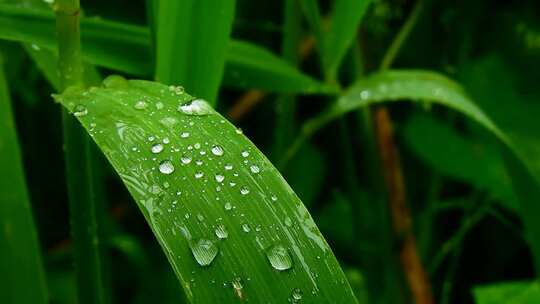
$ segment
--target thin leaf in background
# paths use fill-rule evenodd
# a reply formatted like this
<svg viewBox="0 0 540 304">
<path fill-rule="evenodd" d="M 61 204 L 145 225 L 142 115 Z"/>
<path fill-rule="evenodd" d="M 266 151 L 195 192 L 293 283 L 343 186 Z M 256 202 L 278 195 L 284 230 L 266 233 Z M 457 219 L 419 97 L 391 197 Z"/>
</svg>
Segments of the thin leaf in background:
<svg viewBox="0 0 540 304">
<path fill-rule="evenodd" d="M 2 124 L 0 128 L 0 165 L 4 176 L 9 177 L 0 179 L 0 248 L 0 270 L 2 274 L 0 290 L 0 303 L 30 303 L 43 304 L 48 303 L 48 298 L 40 247 L 34 222 L 21 157 L 21 152 L 19 146 L 8 88 L 4 74 L 3 59 L 0 55 L 0 120 Z"/>
<path fill-rule="evenodd" d="M 213 105 L 217 104 L 217 95 L 223 73 L 235 7 L 235 0 L 205 1 L 188 0 L 184 1 L 170 0 L 157 1 L 156 30 L 156 79 L 161 82 L 169 84 L 181 84 L 196 96 L 209 100 Z"/>
</svg>

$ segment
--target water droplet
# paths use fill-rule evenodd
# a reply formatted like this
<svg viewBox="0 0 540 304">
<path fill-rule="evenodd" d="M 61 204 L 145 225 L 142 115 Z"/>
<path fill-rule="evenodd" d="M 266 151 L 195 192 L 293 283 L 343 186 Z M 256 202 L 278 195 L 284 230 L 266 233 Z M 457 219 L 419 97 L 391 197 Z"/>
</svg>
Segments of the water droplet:
<svg viewBox="0 0 540 304">
<path fill-rule="evenodd" d="M 249 152 L 247 151 L 242 151 L 241 154 L 243 157 L 248 157 L 249 156 Z"/>
<path fill-rule="evenodd" d="M 251 231 L 251 226 L 250 228 L 249 224 L 245 223 L 243 225 L 242 223 L 242 227 L 241 225 L 243 231 L 247 233 Z"/>
<path fill-rule="evenodd" d="M 162 144 L 160 143 L 156 143 L 158 144 L 154 144 L 151 148 L 151 152 L 155 154 L 162 152 L 164 148 Z"/>
<path fill-rule="evenodd" d="M 217 156 L 222 156 L 224 153 L 224 151 L 222 147 L 218 145 L 214 145 L 211 149 L 212 154 L 216 155 Z"/>
<path fill-rule="evenodd" d="M 292 291 L 291 295 L 291 299 L 293 303 L 297 303 L 301 300 L 303 295 L 302 291 L 298 288 L 296 288 Z"/>
<path fill-rule="evenodd" d="M 170 139 L 168 137 L 164 137 L 166 138 L 163 138 L 162 142 L 165 144 L 169 144 L 170 143 Z"/>
<path fill-rule="evenodd" d="M 138 101 L 134 104 L 134 108 L 140 110 L 146 109 L 147 108 L 147 104 L 144 100 L 140 100 Z"/>
<path fill-rule="evenodd" d="M 164 108 L 164 104 L 161 102 L 157 102 L 156 105 L 155 104 L 157 110 L 160 110 Z"/>
<path fill-rule="evenodd" d="M 173 173 L 175 169 L 174 166 L 170 160 L 163 160 L 159 165 L 159 171 L 164 174 L 168 174 L 166 175 Z"/>
<path fill-rule="evenodd" d="M 364 90 L 360 92 L 360 98 L 363 100 L 367 100 L 370 96 L 370 92 L 368 90 Z"/>
<path fill-rule="evenodd" d="M 197 218 L 199 222 L 205 221 L 204 220 L 204 216 L 203 215 L 199 213 L 198 215 L 197 213 Z"/>
<path fill-rule="evenodd" d="M 180 134 L 181 138 L 188 138 L 190 135 L 190 133 L 188 132 L 183 132 Z"/>
<path fill-rule="evenodd" d="M 187 155 L 183 155 L 181 158 L 181 160 L 182 164 L 188 165 L 187 164 L 191 163 L 192 159 L 191 157 Z"/>
<path fill-rule="evenodd" d="M 203 177 L 204 175 L 205 174 L 201 171 L 197 171 L 199 172 L 196 172 L 194 176 L 195 176 L 196 179 L 199 179 Z"/>
<path fill-rule="evenodd" d="M 236 134 L 243 134 L 243 132 L 241 128 L 238 128 L 235 130 Z"/>
<path fill-rule="evenodd" d="M 291 218 L 287 217 L 286 217 L 284 221 L 285 225 L 289 227 L 293 226 L 292 225 L 292 221 Z"/>
<path fill-rule="evenodd" d="M 277 196 L 276 195 L 272 195 L 271 198 L 272 201 L 275 202 L 278 200 Z"/>
<path fill-rule="evenodd" d="M 215 229 L 215 235 L 220 239 L 224 239 L 228 237 L 228 232 L 226 228 L 223 224 L 218 224 Z"/>
<path fill-rule="evenodd" d="M 178 110 L 183 113 L 189 115 L 207 115 L 211 113 L 212 111 L 212 107 L 205 100 L 201 99 L 195 99 L 187 103 L 183 104 L 178 107 Z"/>
<path fill-rule="evenodd" d="M 84 105 L 80 104 L 77 104 L 73 109 L 73 115 L 77 117 L 79 117 L 84 116 L 88 114 L 88 110 Z"/>
<path fill-rule="evenodd" d="M 225 202 L 224 209 L 228 211 L 232 210 L 232 204 L 228 202 L 226 204 Z"/>
<path fill-rule="evenodd" d="M 192 253 L 194 257 L 198 264 L 202 266 L 206 266 L 210 265 L 217 255 L 219 250 L 217 246 L 211 241 L 206 239 L 200 239 L 195 241 L 190 245 Z"/>
<path fill-rule="evenodd" d="M 194 146 L 195 149 L 200 149 L 201 148 L 201 144 L 199 143 L 195 143 Z"/>
<path fill-rule="evenodd" d="M 260 168 L 256 165 L 251 165 L 250 168 L 251 172 L 255 174 L 259 173 L 260 172 Z"/>
<path fill-rule="evenodd" d="M 243 186 L 240 188 L 240 192 L 242 195 L 246 195 L 250 193 L 250 191 L 248 187 L 247 186 Z"/>
<path fill-rule="evenodd" d="M 220 183 L 223 182 L 224 178 L 225 179 L 224 175 L 220 174 L 216 174 L 215 177 L 216 182 Z"/>
<path fill-rule="evenodd" d="M 283 245 L 278 244 L 271 247 L 267 250 L 266 255 L 269 262 L 273 268 L 279 271 L 289 270 L 292 266 L 292 259 L 287 250 Z"/>
<path fill-rule="evenodd" d="M 233 165 L 231 164 L 226 164 L 224 167 L 225 170 L 232 170 L 233 169 Z"/>
</svg>

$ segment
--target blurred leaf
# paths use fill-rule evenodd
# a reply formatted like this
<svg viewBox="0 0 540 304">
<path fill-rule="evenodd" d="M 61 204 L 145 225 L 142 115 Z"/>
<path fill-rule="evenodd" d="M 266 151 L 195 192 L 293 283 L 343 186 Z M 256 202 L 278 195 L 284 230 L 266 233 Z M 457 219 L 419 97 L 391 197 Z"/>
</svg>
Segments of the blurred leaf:
<svg viewBox="0 0 540 304">
<path fill-rule="evenodd" d="M 50 288 L 50 303 L 61 304 L 70 304 L 77 303 L 77 291 L 74 272 L 65 271 L 52 271 L 47 274 L 47 281 Z"/>
<path fill-rule="evenodd" d="M 329 29 L 324 38 L 324 48 L 323 65 L 327 79 L 335 80 L 338 69 L 343 58 L 347 50 L 356 37 L 359 25 L 371 1 L 372 0 L 335 0 L 332 12 Z"/>
<path fill-rule="evenodd" d="M 35 225 L 33 219 L 29 196 L 26 184 L 21 156 L 9 93 L 3 70 L 3 61 L 0 56 L 0 166 L 3 176 L 0 180 L 0 271 L 2 275 L 0 287 L 0 303 L 48 303 L 47 293 L 40 249 Z"/>
<path fill-rule="evenodd" d="M 222 77 L 235 8 L 235 0 L 207 1 L 187 0 L 183 1 L 173 0 L 155 1 L 157 5 L 157 14 L 154 19 L 156 23 L 156 79 L 167 84 L 174 84 L 181 83 L 185 88 L 196 96 L 209 100 L 211 104 L 215 105 L 218 91 Z"/>
<path fill-rule="evenodd" d="M 322 34 L 322 28 L 321 15 L 319 7 L 317 0 L 299 0 L 306 20 L 309 25 L 314 36 L 316 41 L 316 47 L 319 48 L 320 56 L 322 56 L 322 52 L 324 43 L 324 38 Z"/>
<path fill-rule="evenodd" d="M 473 290 L 474 297 L 477 304 L 498 304 L 502 303 L 509 304 L 533 304 L 540 303 L 540 286 L 538 282 L 535 281 L 531 282 L 505 282 L 484 286 L 475 287 Z"/>
<path fill-rule="evenodd" d="M 235 303 L 240 299 L 257 303 L 271 300 L 281 302 L 300 295 L 307 302 L 317 301 L 352 303 L 356 301 L 334 256 L 306 209 L 278 172 L 250 141 L 240 134 L 204 101 L 194 99 L 178 89 L 147 81 L 127 80 L 113 75 L 104 81 L 104 86 L 87 90 L 72 88 L 56 98 L 78 118 L 113 165 L 142 211 L 168 258 L 190 301 L 201 303 Z"/>
<path fill-rule="evenodd" d="M 475 140 L 463 136 L 449 126 L 426 115 L 414 115 L 407 123 L 403 131 L 404 138 L 408 145 L 420 159 L 443 175 L 473 184 L 477 188 L 485 190 L 498 199 L 508 208 L 514 211 L 518 210 L 518 203 L 504 165 L 504 161 L 500 154 L 498 147 L 490 145 L 484 141 Z"/>
<path fill-rule="evenodd" d="M 491 133 L 507 147 L 510 152 L 508 158 L 515 158 L 518 163 L 515 170 L 523 171 L 519 174 L 525 180 L 516 182 L 527 183 L 530 187 L 526 189 L 529 195 L 540 195 L 539 187 L 540 183 L 540 163 L 537 158 L 540 153 L 540 146 L 537 139 L 529 133 L 517 133 L 509 128 L 507 133 L 501 131 L 469 97 L 458 84 L 440 74 L 426 71 L 399 71 L 395 70 L 376 73 L 359 81 L 353 87 L 326 110 L 305 123 L 302 135 L 292 147 L 283 162 L 286 163 L 305 139 L 334 119 L 356 109 L 379 103 L 394 102 L 407 99 L 417 102 L 440 104 L 463 114 L 477 123 Z M 540 205 L 536 204 L 536 200 L 526 200 L 520 199 L 521 209 L 526 211 L 521 214 L 531 245 L 537 271 L 540 276 L 540 224 L 533 214 L 540 212 Z M 521 186 L 514 183 L 514 187 Z M 537 186 L 531 188 L 532 184 Z"/>
<path fill-rule="evenodd" d="M 247 42 L 231 40 L 227 47 L 226 58 L 226 64 L 223 81 L 225 86 L 244 89 L 255 88 L 275 92 L 326 93 L 335 91 L 299 71 L 282 59 L 263 48 Z M 150 35 L 147 28 L 94 18 L 81 18 L 81 27 L 83 54 L 85 59 L 93 64 L 141 76 L 151 76 Z M 48 11 L 38 10 L 11 5 L 0 4 L 0 39 L 4 39 L 30 43 L 40 48 L 49 50 L 56 51 L 55 23 L 53 14 Z"/>
<path fill-rule="evenodd" d="M 332 196 L 332 200 L 327 204 L 326 204 L 322 210 L 317 216 L 317 222 L 319 225 L 321 230 L 331 239 L 341 244 L 354 244 L 354 224 L 353 211 L 351 207 L 351 203 L 345 195 L 339 192 L 335 191 Z"/>
</svg>

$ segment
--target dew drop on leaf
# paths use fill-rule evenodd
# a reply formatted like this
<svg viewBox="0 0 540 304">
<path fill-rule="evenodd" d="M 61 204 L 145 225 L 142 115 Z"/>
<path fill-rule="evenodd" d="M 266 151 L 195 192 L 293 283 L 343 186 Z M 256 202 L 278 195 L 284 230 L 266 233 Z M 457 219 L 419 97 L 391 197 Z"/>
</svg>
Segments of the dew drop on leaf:
<svg viewBox="0 0 540 304">
<path fill-rule="evenodd" d="M 249 152 L 247 151 L 242 151 L 241 153 L 242 157 L 248 157 L 249 156 Z"/>
<path fill-rule="evenodd" d="M 191 163 L 192 159 L 191 157 L 187 155 L 183 155 L 181 158 L 181 163 L 186 165 L 190 163 Z"/>
<path fill-rule="evenodd" d="M 218 145 L 214 145 L 211 149 L 212 154 L 216 155 L 217 156 L 222 156 L 224 153 L 224 151 L 222 147 Z"/>
<path fill-rule="evenodd" d="M 260 172 L 260 168 L 256 165 L 251 165 L 250 168 L 251 172 L 255 174 L 259 173 Z"/>
<path fill-rule="evenodd" d="M 197 116 L 206 115 L 212 113 L 212 107 L 203 99 L 195 99 L 187 103 L 180 105 L 178 108 L 179 111 L 187 115 L 199 115 Z"/>
<path fill-rule="evenodd" d="M 241 225 L 243 231 L 247 233 L 251 231 L 251 228 L 249 224 L 245 223 L 243 225 L 242 223 L 242 227 Z"/>
<path fill-rule="evenodd" d="M 182 132 L 180 135 L 181 138 L 188 138 L 190 135 L 190 133 L 188 132 Z"/>
<path fill-rule="evenodd" d="M 158 144 L 154 144 L 151 148 L 151 152 L 155 154 L 162 152 L 164 148 L 162 144 L 160 143 L 156 143 Z"/>
<path fill-rule="evenodd" d="M 279 271 L 289 270 L 292 266 L 292 259 L 287 250 L 282 244 L 278 244 L 269 248 L 266 253 L 268 261 L 273 268 Z"/>
<path fill-rule="evenodd" d="M 220 183 L 224 181 L 225 178 L 224 175 L 220 174 L 216 174 L 215 177 L 216 182 Z"/>
<path fill-rule="evenodd" d="M 204 175 L 205 174 L 201 171 L 199 171 L 195 173 L 194 177 L 197 179 L 199 179 L 203 177 Z"/>
<path fill-rule="evenodd" d="M 226 164 L 224 167 L 225 170 L 232 170 L 233 169 L 233 165 L 231 164 Z"/>
<path fill-rule="evenodd" d="M 292 291 L 291 296 L 291 302 L 293 303 L 297 303 L 301 300 L 303 295 L 302 291 L 298 288 L 296 288 Z"/>
<path fill-rule="evenodd" d="M 228 232 L 226 228 L 223 224 L 218 224 L 215 229 L 215 235 L 220 239 L 224 239 L 228 237 Z"/>
<path fill-rule="evenodd" d="M 163 160 L 159 165 L 159 171 L 164 174 L 168 174 L 166 175 L 173 173 L 175 169 L 174 166 L 170 160 Z"/>
<path fill-rule="evenodd" d="M 240 188 L 240 192 L 242 195 L 246 195 L 250 193 L 250 191 L 248 187 L 247 186 L 243 186 Z"/>
<path fill-rule="evenodd" d="M 228 202 L 226 204 L 225 202 L 224 208 L 225 210 L 230 211 L 232 208 L 232 204 Z"/>
<path fill-rule="evenodd" d="M 206 239 L 199 239 L 190 244 L 192 254 L 197 262 L 201 266 L 207 266 L 211 264 L 217 255 L 219 250 L 217 246 L 211 241 Z"/>
<path fill-rule="evenodd" d="M 147 108 L 147 104 L 144 100 L 140 100 L 138 101 L 134 104 L 134 108 L 138 110 L 142 110 Z"/>
<path fill-rule="evenodd" d="M 79 117 L 84 116 L 88 114 L 88 110 L 85 105 L 79 104 L 73 108 L 73 115 L 77 117 Z"/>
</svg>

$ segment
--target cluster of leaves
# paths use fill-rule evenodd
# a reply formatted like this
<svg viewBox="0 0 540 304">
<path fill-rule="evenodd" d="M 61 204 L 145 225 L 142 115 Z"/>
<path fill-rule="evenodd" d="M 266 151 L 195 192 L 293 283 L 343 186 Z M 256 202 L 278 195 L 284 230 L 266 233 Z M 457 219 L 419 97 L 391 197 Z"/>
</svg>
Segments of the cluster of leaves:
<svg viewBox="0 0 540 304">
<path fill-rule="evenodd" d="M 391 110 L 419 254 L 438 303 L 531 303 L 540 301 L 537 277 L 540 270 L 540 204 L 540 143 L 538 69 L 540 65 L 540 26 L 532 13 L 540 8 L 535 1 L 513 3 L 421 1 L 399 3 L 381 0 L 352 0 L 218 1 L 95 1 L 82 3 L 81 36 L 87 88 L 70 88 L 54 99 L 74 114 L 97 144 L 97 148 L 78 132 L 70 138 L 74 120 L 64 120 L 68 172 L 65 177 L 58 109 L 49 96 L 63 87 L 57 71 L 58 47 L 53 4 L 37 0 L 0 0 L 0 51 L 4 58 L 0 75 L 0 162 L 5 174 L 0 178 L 0 257 L 1 303 L 67 303 L 150 302 L 232 303 L 236 302 L 409 303 L 412 299 L 396 249 L 400 236 L 394 235 L 369 107 L 386 106 Z M 69 235 L 67 192 L 69 192 L 73 238 Z M 130 78 L 153 79 L 164 84 L 114 76 L 101 79 L 112 72 Z M 277 165 L 290 187 L 264 155 Z M 242 128 L 253 145 L 226 117 Z M 82 160 L 80 166 L 70 166 L 69 160 Z M 77 272 L 70 265 L 74 255 Z"/>
</svg>

